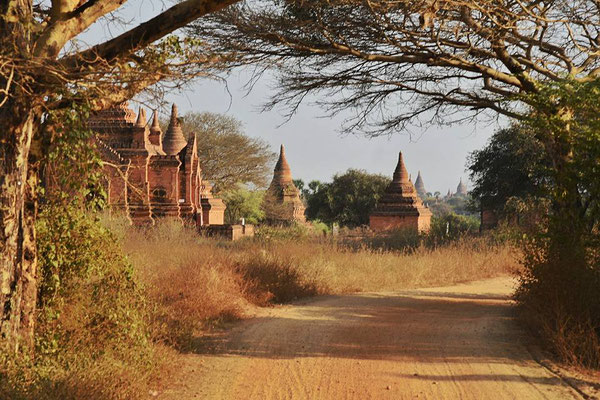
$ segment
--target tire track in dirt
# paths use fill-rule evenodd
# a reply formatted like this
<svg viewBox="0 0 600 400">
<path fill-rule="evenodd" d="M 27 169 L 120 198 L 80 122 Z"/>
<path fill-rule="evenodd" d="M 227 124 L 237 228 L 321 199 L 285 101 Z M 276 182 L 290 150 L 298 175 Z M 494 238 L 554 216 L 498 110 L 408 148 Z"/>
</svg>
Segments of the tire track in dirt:
<svg viewBox="0 0 600 400">
<path fill-rule="evenodd" d="M 576 399 L 583 397 L 559 377 L 535 361 L 528 350 L 531 345 L 530 338 L 515 322 L 510 300 L 511 280 L 506 277 L 449 287 L 393 292 L 324 297 L 264 311 L 252 319 L 239 324 L 202 352 L 183 356 L 180 375 L 173 386 L 160 395 L 161 399 L 380 399 Z"/>
</svg>

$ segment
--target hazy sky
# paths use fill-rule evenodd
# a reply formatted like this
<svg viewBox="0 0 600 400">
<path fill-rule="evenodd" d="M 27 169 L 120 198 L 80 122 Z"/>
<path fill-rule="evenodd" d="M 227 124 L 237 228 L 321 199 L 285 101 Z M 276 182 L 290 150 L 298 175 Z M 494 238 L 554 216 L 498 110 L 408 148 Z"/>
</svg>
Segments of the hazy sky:
<svg viewBox="0 0 600 400">
<path fill-rule="evenodd" d="M 224 84 L 216 81 L 203 80 L 193 83 L 185 93 L 167 95 L 167 101 L 176 102 L 181 112 L 194 111 L 208 111 L 230 115 L 242 121 L 248 135 L 264 138 L 277 152 L 280 144 L 284 144 L 293 175 L 307 182 L 316 179 L 328 182 L 334 174 L 355 168 L 391 176 L 396 164 L 399 150 L 403 152 L 408 170 L 416 180 L 417 170 L 421 171 L 427 190 L 431 192 L 439 191 L 444 194 L 450 189 L 454 192 L 461 176 L 467 183 L 468 175 L 465 171 L 466 158 L 469 152 L 483 147 L 496 126 L 477 126 L 469 125 L 438 128 L 431 128 L 426 131 L 413 131 L 412 139 L 407 135 L 397 134 L 391 137 L 368 138 L 354 135 L 344 135 L 339 132 L 344 117 L 323 118 L 324 112 L 315 106 L 304 105 L 288 123 L 278 110 L 262 114 L 258 110 L 269 94 L 268 82 L 260 81 L 249 96 L 245 96 L 243 86 L 247 78 L 242 72 L 231 76 L 227 81 L 228 92 Z M 123 25 L 107 24 L 105 20 L 98 21 L 82 38 L 89 45 L 117 35 L 129 26 L 152 17 L 167 7 L 166 3 L 155 1 L 132 1 L 127 3 L 120 13 L 124 20 L 130 22 Z"/>
<path fill-rule="evenodd" d="M 333 175 L 351 168 L 363 169 L 373 173 L 380 173 L 391 176 L 395 167 L 399 151 L 403 152 L 407 169 L 413 176 L 413 182 L 419 169 L 428 191 L 446 193 L 449 188 L 454 192 L 461 176 L 467 183 L 468 175 L 465 171 L 465 164 L 468 153 L 484 146 L 495 127 L 482 124 L 476 128 L 472 125 L 432 128 L 425 131 L 413 131 L 412 139 L 406 134 L 396 134 L 390 137 L 368 138 L 361 136 L 340 133 L 343 117 L 323 118 L 324 112 L 316 106 L 304 105 L 290 121 L 286 122 L 280 111 L 259 113 L 260 105 L 266 100 L 270 92 L 265 81 L 257 85 L 247 97 L 242 87 L 247 77 L 241 72 L 228 79 L 229 94 L 223 83 L 212 81 L 198 81 L 182 94 L 169 94 L 167 100 L 176 102 L 182 113 L 189 111 L 210 111 L 229 115 L 243 121 L 246 134 L 263 138 L 277 151 L 280 144 L 284 144 L 294 178 L 300 178 L 307 182 L 314 179 L 329 181 Z"/>
</svg>

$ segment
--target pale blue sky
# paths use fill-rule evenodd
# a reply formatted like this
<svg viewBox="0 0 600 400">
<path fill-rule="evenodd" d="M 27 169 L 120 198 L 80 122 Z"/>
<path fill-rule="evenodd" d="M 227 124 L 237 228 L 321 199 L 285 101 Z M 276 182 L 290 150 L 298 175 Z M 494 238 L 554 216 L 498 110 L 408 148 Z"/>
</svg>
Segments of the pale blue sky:
<svg viewBox="0 0 600 400">
<path fill-rule="evenodd" d="M 286 153 L 294 177 L 309 181 L 315 179 L 327 182 L 336 173 L 352 168 L 364 169 L 373 173 L 380 173 L 391 176 L 396 164 L 399 150 L 403 152 L 407 168 L 415 180 L 417 171 L 421 171 L 427 190 L 432 192 L 439 191 L 445 194 L 448 189 L 455 190 L 460 178 L 468 181 L 468 175 L 465 171 L 466 158 L 469 152 L 483 147 L 496 126 L 483 125 L 479 126 L 469 125 L 446 127 L 435 127 L 420 131 L 412 131 L 412 138 L 407 134 L 396 134 L 390 137 L 367 138 L 355 135 L 344 135 L 340 133 L 343 117 L 323 118 L 324 112 L 316 106 L 304 105 L 287 123 L 280 110 L 259 113 L 260 105 L 268 98 L 270 91 L 266 82 L 259 83 L 247 97 L 243 88 L 247 78 L 243 72 L 229 77 L 227 89 L 224 84 L 214 81 L 198 81 L 182 94 L 168 94 L 167 99 L 176 102 L 181 112 L 194 111 L 208 111 L 226 114 L 241 120 L 248 135 L 264 138 L 276 151 L 282 143 L 286 148 Z"/>
<path fill-rule="evenodd" d="M 421 171 L 427 190 L 432 192 L 439 191 L 445 194 L 449 188 L 454 191 L 461 177 L 467 182 L 468 175 L 465 171 L 466 158 L 469 152 L 483 147 L 496 126 L 482 125 L 476 127 L 472 125 L 432 128 L 422 131 L 413 131 L 413 136 L 398 134 L 388 137 L 369 138 L 353 135 L 342 135 L 339 131 L 344 117 L 323 118 L 324 112 L 315 106 L 304 105 L 290 121 L 286 122 L 279 109 L 265 114 L 257 111 L 269 95 L 268 83 L 263 80 L 258 83 L 250 95 L 246 96 L 243 88 L 248 76 L 242 72 L 231 74 L 227 81 L 227 88 L 221 81 L 199 80 L 191 84 L 184 93 L 167 93 L 166 101 L 177 103 L 181 112 L 194 111 L 208 111 L 230 115 L 242 121 L 248 135 L 264 138 L 276 152 L 283 143 L 294 177 L 309 181 L 315 179 L 328 182 L 335 173 L 343 172 L 349 168 L 356 168 L 391 176 L 396 164 L 399 150 L 403 152 L 407 168 L 415 180 L 417 171 Z M 129 26 L 152 17 L 168 6 L 165 2 L 133 0 L 128 2 L 119 14 L 126 22 L 122 24 L 109 24 L 105 21 L 99 21 L 81 38 L 92 44 L 117 35 Z"/>
</svg>

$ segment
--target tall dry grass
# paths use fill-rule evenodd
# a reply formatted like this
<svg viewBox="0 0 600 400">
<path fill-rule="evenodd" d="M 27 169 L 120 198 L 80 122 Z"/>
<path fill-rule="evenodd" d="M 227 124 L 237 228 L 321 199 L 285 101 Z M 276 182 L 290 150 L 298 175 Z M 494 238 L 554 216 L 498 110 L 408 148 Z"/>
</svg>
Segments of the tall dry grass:
<svg viewBox="0 0 600 400">
<path fill-rule="evenodd" d="M 360 246 L 350 247 L 316 239 L 299 229 L 280 232 L 272 229 L 254 239 L 231 243 L 204 238 L 175 221 L 162 221 L 154 227 L 131 228 L 124 219 L 105 216 L 100 224 L 87 222 L 86 215 L 80 215 L 80 235 L 76 235 L 69 223 L 56 225 L 50 233 L 60 228 L 60 235 L 46 238 L 46 259 L 54 255 L 54 240 L 71 251 L 67 259 L 61 250 L 61 264 L 69 274 L 77 265 L 84 269 L 76 278 L 63 280 L 71 288 L 56 298 L 63 301 L 43 308 L 47 316 L 38 321 L 38 338 L 44 345 L 35 362 L 15 362 L 0 355 L 0 398 L 21 399 L 141 399 L 162 385 L 160 381 L 177 358 L 173 348 L 182 351 L 193 350 L 199 337 L 213 326 L 225 321 L 243 318 L 249 309 L 315 295 L 400 289 L 449 284 L 511 273 L 518 265 L 517 252 L 508 246 L 491 246 L 483 240 L 469 239 L 433 249 L 410 247 L 410 252 L 375 250 Z M 84 254 L 77 243 L 86 243 Z M 103 228 L 108 227 L 110 235 Z"/>
<path fill-rule="evenodd" d="M 338 294 L 361 291 L 387 291 L 411 288 L 443 285 L 510 274 L 518 268 L 518 251 L 507 245 L 489 245 L 482 239 L 468 239 L 434 249 L 419 247 L 409 253 L 344 247 L 305 238 L 301 240 L 248 240 L 232 243 L 203 238 L 190 228 L 185 228 L 175 222 L 163 221 L 155 227 L 144 229 L 116 227 L 122 236 L 124 247 L 146 289 L 147 296 L 152 307 L 154 337 L 182 349 L 191 345 L 193 337 L 202 330 L 221 321 L 241 318 L 251 305 L 263 306 L 272 303 L 281 303 L 308 296 L 327 294 Z"/>
</svg>

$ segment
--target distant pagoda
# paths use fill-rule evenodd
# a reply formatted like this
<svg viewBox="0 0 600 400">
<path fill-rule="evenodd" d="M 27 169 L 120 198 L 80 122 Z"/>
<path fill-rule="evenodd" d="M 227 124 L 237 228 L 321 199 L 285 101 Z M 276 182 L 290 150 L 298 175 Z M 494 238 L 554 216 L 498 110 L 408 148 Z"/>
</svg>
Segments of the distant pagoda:
<svg viewBox="0 0 600 400">
<path fill-rule="evenodd" d="M 457 187 L 456 195 L 459 196 L 467 196 L 468 192 L 466 185 L 463 183 L 462 178 L 461 178 Z"/>
<path fill-rule="evenodd" d="M 410 181 L 409 176 L 404 164 L 402 153 L 400 151 L 398 163 L 393 175 L 393 179 L 387 188 L 384 194 L 379 200 L 374 210 L 370 215 L 370 228 L 374 231 L 378 232 L 399 229 L 404 229 L 416 232 L 429 232 L 430 226 L 431 212 L 423 203 L 419 197 L 414 185 Z"/>
<path fill-rule="evenodd" d="M 300 197 L 300 192 L 296 187 L 293 182 L 291 170 L 286 158 L 284 146 L 281 145 L 279 158 L 274 170 L 274 174 L 273 179 L 268 189 L 263 202 L 263 209 L 265 212 L 266 219 L 269 223 L 280 224 L 287 224 L 297 222 L 303 223 L 306 221 L 304 213 L 305 207 Z"/>
<path fill-rule="evenodd" d="M 414 185 L 420 198 L 422 199 L 427 197 L 427 193 L 420 171 L 418 171 L 418 175 Z"/>
</svg>

